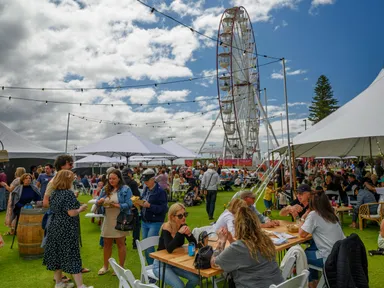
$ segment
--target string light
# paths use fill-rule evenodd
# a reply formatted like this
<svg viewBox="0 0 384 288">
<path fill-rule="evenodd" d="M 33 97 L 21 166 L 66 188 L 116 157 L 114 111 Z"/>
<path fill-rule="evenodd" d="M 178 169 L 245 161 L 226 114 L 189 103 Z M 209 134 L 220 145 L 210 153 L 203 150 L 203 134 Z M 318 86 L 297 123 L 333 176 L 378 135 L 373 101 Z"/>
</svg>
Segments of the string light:
<svg viewBox="0 0 384 288">
<path fill-rule="evenodd" d="M 220 40 L 207 35 L 197 30 L 196 30 L 184 23 L 171 16 L 157 10 L 153 7 L 139 0 L 136 1 L 152 10 L 151 11 L 151 13 L 155 12 L 163 16 L 164 17 L 169 19 L 187 28 L 203 37 L 213 41 L 217 43 L 221 43 L 221 41 Z M 277 59 L 280 61 L 284 59 L 281 57 L 276 57 L 265 55 L 263 55 L 256 53 L 249 52 L 245 51 L 245 53 L 248 53 L 253 55 L 260 56 L 265 57 L 263 58 Z M 232 45 L 228 45 L 228 46 L 238 50 L 243 51 L 241 48 Z"/>
<path fill-rule="evenodd" d="M 65 101 L 61 101 L 49 100 L 50 103 L 56 104 L 75 105 L 79 105 L 81 108 L 83 105 L 90 106 L 109 106 L 113 107 L 118 106 L 161 106 L 177 104 L 192 103 L 193 103 L 212 100 L 218 100 L 217 96 L 213 97 L 199 100 L 177 101 L 168 102 L 152 103 L 117 103 L 113 104 L 109 103 L 84 103 Z M 48 100 L 35 99 L 33 98 L 15 97 L 0 95 L 0 98 L 8 98 L 9 100 L 14 99 L 23 101 L 36 102 L 48 104 Z"/>
<path fill-rule="evenodd" d="M 177 121 L 183 121 L 190 118 L 197 116 L 203 115 L 211 112 L 218 111 L 220 109 L 216 108 L 207 111 L 194 113 L 192 115 L 185 117 L 177 118 L 169 120 L 164 121 L 163 119 L 162 121 L 148 122 L 144 123 L 145 126 L 138 126 L 143 123 L 130 123 L 116 122 L 109 120 L 98 119 L 90 117 L 81 116 L 74 114 L 70 113 L 70 115 L 79 119 L 88 121 L 93 122 L 98 122 L 100 125 L 101 123 L 108 124 L 121 125 L 134 127 L 132 126 L 138 127 L 153 126 L 153 124 L 165 124 Z M 155 125 L 155 127 L 167 127 L 168 125 L 164 126 L 164 125 L 161 126 Z"/>
<path fill-rule="evenodd" d="M 147 84 L 125 85 L 121 86 L 121 85 L 116 86 L 100 87 L 76 88 L 62 88 L 58 87 L 44 88 L 31 87 L 21 86 L 2 86 L 2 90 L 8 89 L 17 90 L 24 90 L 61 91 L 82 91 L 80 92 L 95 90 L 114 90 L 134 88 L 142 88 L 154 86 L 154 87 L 176 84 L 206 79 L 216 77 L 218 73 L 212 73 L 214 74 L 202 76 L 186 78 L 178 80 L 170 81 L 146 83 Z M 232 74 L 252 69 L 256 69 L 256 68 L 265 66 L 280 62 L 280 58 L 279 60 L 275 60 L 258 65 L 254 65 L 247 68 L 232 71 Z M 203 74 L 203 71 L 197 74 Z M 230 73 L 227 74 L 231 75 Z"/>
</svg>

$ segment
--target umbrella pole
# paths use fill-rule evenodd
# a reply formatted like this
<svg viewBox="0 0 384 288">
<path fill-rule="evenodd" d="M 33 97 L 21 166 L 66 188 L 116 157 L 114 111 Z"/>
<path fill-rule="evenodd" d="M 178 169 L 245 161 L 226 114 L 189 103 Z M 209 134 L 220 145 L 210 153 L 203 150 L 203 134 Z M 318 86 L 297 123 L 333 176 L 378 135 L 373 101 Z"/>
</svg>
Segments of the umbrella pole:
<svg viewBox="0 0 384 288">
<path fill-rule="evenodd" d="M 173 200 L 173 188 L 172 190 L 173 182 L 173 178 L 170 179 L 172 179 L 172 183 L 170 183 L 170 198 L 169 202 L 176 202 L 174 201 Z M 173 160 L 170 160 L 171 164 L 171 172 L 172 174 Z"/>
<path fill-rule="evenodd" d="M 371 169 L 371 173 L 373 173 L 373 163 L 374 163 L 372 155 L 372 144 L 371 137 L 369 137 L 369 143 L 370 155 Z"/>
</svg>

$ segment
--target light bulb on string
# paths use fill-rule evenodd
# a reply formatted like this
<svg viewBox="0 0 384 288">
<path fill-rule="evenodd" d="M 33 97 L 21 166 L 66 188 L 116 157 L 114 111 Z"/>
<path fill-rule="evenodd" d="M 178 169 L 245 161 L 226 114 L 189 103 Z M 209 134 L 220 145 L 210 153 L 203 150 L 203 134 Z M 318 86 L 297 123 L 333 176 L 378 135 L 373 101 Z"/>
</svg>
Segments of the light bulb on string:
<svg viewBox="0 0 384 288">
<path fill-rule="evenodd" d="M 48 101 L 45 101 L 45 104 L 48 105 Z"/>
</svg>

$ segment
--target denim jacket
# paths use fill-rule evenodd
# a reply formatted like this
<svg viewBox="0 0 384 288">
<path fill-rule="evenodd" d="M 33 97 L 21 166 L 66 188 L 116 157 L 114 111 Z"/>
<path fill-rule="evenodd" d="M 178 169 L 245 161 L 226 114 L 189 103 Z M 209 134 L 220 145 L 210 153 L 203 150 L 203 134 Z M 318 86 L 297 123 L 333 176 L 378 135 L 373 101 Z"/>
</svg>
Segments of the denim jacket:
<svg viewBox="0 0 384 288">
<path fill-rule="evenodd" d="M 133 194 L 131 190 L 127 185 L 123 185 L 117 192 L 118 199 L 120 206 L 120 211 L 123 212 L 128 215 L 131 214 L 132 203 L 131 198 Z M 97 201 L 103 198 L 106 198 L 107 196 L 105 192 L 105 188 L 103 188 L 100 193 L 100 195 L 97 199 Z M 104 210 L 103 213 L 104 215 Z"/>
</svg>

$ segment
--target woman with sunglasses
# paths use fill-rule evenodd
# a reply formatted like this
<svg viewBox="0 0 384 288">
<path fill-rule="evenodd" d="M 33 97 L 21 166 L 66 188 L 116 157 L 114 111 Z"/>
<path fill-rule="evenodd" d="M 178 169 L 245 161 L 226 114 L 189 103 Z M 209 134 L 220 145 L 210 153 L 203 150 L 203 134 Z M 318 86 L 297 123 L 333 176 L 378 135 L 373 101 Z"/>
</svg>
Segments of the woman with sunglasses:
<svg viewBox="0 0 384 288">
<path fill-rule="evenodd" d="M 186 224 L 186 218 L 188 214 L 185 210 L 184 204 L 176 203 L 169 208 L 168 215 L 168 221 L 163 224 L 161 228 L 158 251 L 166 249 L 170 254 L 177 248 L 183 246 L 186 238 L 188 242 L 193 242 L 197 246 L 197 242 L 190 229 Z M 199 283 L 199 279 L 198 275 L 170 265 L 166 265 L 165 272 L 165 283 L 173 288 L 177 288 L 188 287 L 186 288 L 196 287 Z M 165 265 L 157 260 L 155 260 L 153 266 L 153 272 L 158 278 L 162 278 L 163 268 L 161 265 Z M 185 286 L 183 282 L 179 277 L 189 280 Z"/>
</svg>

